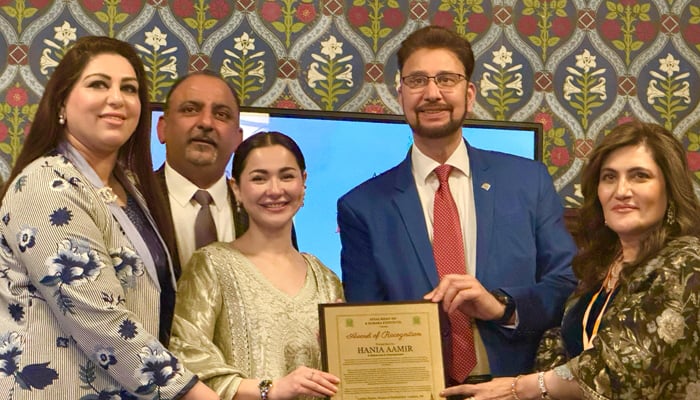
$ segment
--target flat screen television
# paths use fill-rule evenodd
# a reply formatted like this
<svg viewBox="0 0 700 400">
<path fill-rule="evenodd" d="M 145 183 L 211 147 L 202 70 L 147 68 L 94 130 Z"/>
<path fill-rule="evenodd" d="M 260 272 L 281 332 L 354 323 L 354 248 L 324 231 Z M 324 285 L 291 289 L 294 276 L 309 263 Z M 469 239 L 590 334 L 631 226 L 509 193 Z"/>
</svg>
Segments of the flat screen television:
<svg viewBox="0 0 700 400">
<path fill-rule="evenodd" d="M 339 197 L 360 183 L 396 165 L 404 159 L 412 143 L 412 132 L 401 115 L 389 115 L 241 107 L 241 124 L 245 138 L 259 131 L 278 131 L 286 134 L 296 141 L 304 154 L 308 174 L 305 204 L 295 217 L 295 224 L 300 250 L 316 255 L 323 263 L 340 275 L 340 242 L 336 218 L 336 203 Z M 538 123 L 476 120 L 466 120 L 463 128 L 464 136 L 472 146 L 512 154 L 541 161 L 542 125 Z M 157 139 L 156 125 L 163 108 L 156 103 L 152 115 L 152 148 L 154 168 L 159 168 L 165 160 L 165 148 Z M 230 164 L 226 172 L 230 177 Z"/>
</svg>

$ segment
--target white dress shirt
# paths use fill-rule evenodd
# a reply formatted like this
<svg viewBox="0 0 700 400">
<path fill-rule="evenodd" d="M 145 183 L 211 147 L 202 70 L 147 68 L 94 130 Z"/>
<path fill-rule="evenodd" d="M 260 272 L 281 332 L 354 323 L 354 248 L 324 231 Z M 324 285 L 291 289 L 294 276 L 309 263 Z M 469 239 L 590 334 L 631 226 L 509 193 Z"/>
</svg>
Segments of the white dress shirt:
<svg viewBox="0 0 700 400">
<path fill-rule="evenodd" d="M 200 189 L 186 178 L 176 171 L 166 162 L 165 167 L 165 178 L 168 189 L 168 199 L 170 204 L 180 262 L 183 270 L 195 250 L 195 238 L 194 223 L 201 206 L 192 198 L 195 192 Z M 206 189 L 212 197 L 213 201 L 210 207 L 216 228 L 218 241 L 229 242 L 235 238 L 235 232 L 233 218 L 233 212 L 230 205 L 229 193 L 226 177 L 222 175 L 220 179 L 210 187 Z"/>
</svg>

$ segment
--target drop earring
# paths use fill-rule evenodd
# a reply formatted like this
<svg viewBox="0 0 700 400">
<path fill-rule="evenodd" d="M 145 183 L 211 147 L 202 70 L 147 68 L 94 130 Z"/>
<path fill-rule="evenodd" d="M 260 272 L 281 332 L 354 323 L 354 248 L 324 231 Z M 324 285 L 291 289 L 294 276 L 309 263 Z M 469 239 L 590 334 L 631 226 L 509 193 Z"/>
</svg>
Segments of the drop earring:
<svg viewBox="0 0 700 400">
<path fill-rule="evenodd" d="M 241 205 L 240 201 L 236 201 L 236 212 L 240 214 L 241 212 Z"/>
<path fill-rule="evenodd" d="M 59 113 L 58 122 L 61 125 L 65 125 L 66 121 L 66 119 L 64 115 Z"/>
<path fill-rule="evenodd" d="M 666 214 L 666 216 L 665 221 L 668 226 L 672 226 L 676 222 L 675 209 L 675 203 L 672 201 L 670 201 L 669 204 Z"/>
</svg>

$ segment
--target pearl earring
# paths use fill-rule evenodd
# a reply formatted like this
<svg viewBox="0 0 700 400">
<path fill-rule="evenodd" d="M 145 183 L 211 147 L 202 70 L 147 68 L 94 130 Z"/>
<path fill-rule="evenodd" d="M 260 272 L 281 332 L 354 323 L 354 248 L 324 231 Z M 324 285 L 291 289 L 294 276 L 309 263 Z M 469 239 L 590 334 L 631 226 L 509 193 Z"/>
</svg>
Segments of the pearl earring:
<svg viewBox="0 0 700 400">
<path fill-rule="evenodd" d="M 66 120 L 64 115 L 62 114 L 60 114 L 58 120 L 59 124 L 61 125 L 65 125 Z"/>
</svg>

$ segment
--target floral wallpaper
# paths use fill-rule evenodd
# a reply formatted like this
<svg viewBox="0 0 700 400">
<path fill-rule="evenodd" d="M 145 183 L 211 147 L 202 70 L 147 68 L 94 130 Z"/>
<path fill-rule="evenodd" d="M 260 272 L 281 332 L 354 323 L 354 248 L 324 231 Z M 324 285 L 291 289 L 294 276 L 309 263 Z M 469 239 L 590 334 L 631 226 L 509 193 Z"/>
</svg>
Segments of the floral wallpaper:
<svg viewBox="0 0 700 400">
<path fill-rule="evenodd" d="M 236 88 L 245 106 L 402 114 L 395 95 L 398 76 L 395 53 L 402 39 L 417 28 L 431 23 L 452 28 L 472 42 L 477 62 L 472 79 L 480 93 L 471 118 L 539 122 L 544 125 L 543 159 L 566 206 L 579 206 L 578 176 L 594 143 L 618 123 L 633 118 L 657 122 L 672 130 L 687 148 L 687 160 L 700 185 L 700 4 L 695 0 L 491 0 L 275 0 L 149 0 L 145 1 L 125 0 L 0 0 L 0 54 L 6 55 L 6 63 L 0 66 L 0 175 L 6 176 L 22 145 L 48 77 L 65 52 L 80 35 L 108 35 L 133 43 L 148 69 L 151 101 L 161 102 L 174 81 L 191 70 L 211 69 L 218 72 Z"/>
</svg>

